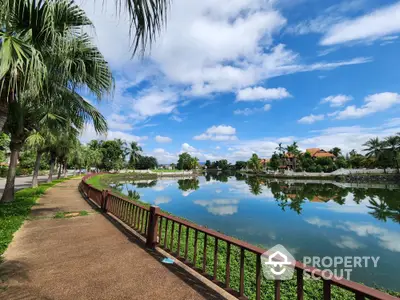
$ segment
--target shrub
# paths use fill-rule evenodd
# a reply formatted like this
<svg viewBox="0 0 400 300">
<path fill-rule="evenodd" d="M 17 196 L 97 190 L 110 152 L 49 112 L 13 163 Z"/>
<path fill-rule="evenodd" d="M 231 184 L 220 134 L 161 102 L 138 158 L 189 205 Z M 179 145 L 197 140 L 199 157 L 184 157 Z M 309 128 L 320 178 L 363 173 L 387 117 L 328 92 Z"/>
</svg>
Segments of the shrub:
<svg viewBox="0 0 400 300">
<path fill-rule="evenodd" d="M 8 168 L 7 166 L 0 166 L 0 177 L 5 177 L 7 176 Z"/>
</svg>

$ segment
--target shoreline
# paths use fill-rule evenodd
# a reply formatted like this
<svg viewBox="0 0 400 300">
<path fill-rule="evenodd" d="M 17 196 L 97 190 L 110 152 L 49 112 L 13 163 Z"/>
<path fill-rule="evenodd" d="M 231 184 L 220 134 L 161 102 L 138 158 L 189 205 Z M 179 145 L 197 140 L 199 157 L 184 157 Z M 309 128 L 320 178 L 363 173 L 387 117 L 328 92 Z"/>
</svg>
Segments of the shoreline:
<svg viewBox="0 0 400 300">
<path fill-rule="evenodd" d="M 400 174 L 360 174 L 338 175 L 310 176 L 302 175 L 302 173 L 290 175 L 280 174 L 281 175 L 261 173 L 247 172 L 240 172 L 241 174 L 251 176 L 257 176 L 265 178 L 280 179 L 313 180 L 317 180 L 322 182 L 331 181 L 337 183 L 360 184 L 369 184 L 396 185 L 400 187 Z"/>
</svg>

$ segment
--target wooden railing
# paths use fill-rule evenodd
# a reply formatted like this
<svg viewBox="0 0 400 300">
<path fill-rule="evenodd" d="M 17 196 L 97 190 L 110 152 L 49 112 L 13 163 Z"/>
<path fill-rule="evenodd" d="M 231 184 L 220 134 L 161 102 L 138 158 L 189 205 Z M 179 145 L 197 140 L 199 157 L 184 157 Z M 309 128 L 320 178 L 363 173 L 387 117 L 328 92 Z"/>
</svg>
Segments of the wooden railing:
<svg viewBox="0 0 400 300">
<path fill-rule="evenodd" d="M 92 175 L 88 175 L 83 178 L 80 187 L 81 191 L 105 213 L 111 214 L 146 238 L 146 246 L 153 248 L 157 246 L 163 249 L 205 277 L 240 299 L 247 299 L 245 291 L 245 283 L 248 279 L 254 286 L 256 300 L 262 299 L 266 296 L 263 289 L 266 285 L 262 280 L 261 256 L 266 250 L 215 231 L 165 213 L 155 206 L 146 207 L 138 203 L 117 196 L 106 190 L 100 191 L 85 182 Z M 322 280 L 322 300 L 332 299 L 332 287 L 349 291 L 356 300 L 369 299 L 394 300 L 398 298 L 358 283 L 334 277 L 328 280 L 321 270 L 296 262 L 295 266 L 296 274 L 295 282 L 297 299 L 300 300 L 304 299 L 304 273 L 312 274 Z M 281 299 L 281 281 L 275 280 L 273 284 L 274 299 Z M 232 282 L 231 265 L 233 261 L 238 266 L 239 278 L 238 282 Z M 254 278 L 249 278 L 249 274 L 254 274 Z M 232 257 L 232 251 L 238 256 Z M 212 264 L 207 260 L 212 257 Z"/>
</svg>

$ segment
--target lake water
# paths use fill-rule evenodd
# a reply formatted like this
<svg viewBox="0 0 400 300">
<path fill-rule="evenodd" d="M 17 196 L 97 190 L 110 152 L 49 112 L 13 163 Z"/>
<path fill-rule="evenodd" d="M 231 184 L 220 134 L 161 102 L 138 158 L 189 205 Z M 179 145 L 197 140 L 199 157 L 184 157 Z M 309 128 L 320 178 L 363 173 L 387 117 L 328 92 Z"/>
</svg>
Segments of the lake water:
<svg viewBox="0 0 400 300">
<path fill-rule="evenodd" d="M 291 183 L 283 181 L 276 182 L 261 178 L 252 177 L 217 175 L 208 175 L 193 179 L 161 179 L 153 181 L 120 182 L 117 188 L 127 196 L 130 190 L 140 193 L 141 200 L 160 207 L 176 215 L 245 241 L 268 248 L 280 243 L 286 247 L 297 260 L 302 261 L 304 256 L 369 256 L 380 257 L 377 268 L 373 268 L 371 259 L 368 267 L 353 269 L 350 279 L 372 286 L 376 285 L 400 291 L 400 189 L 356 188 L 345 188 L 332 184 Z"/>
</svg>

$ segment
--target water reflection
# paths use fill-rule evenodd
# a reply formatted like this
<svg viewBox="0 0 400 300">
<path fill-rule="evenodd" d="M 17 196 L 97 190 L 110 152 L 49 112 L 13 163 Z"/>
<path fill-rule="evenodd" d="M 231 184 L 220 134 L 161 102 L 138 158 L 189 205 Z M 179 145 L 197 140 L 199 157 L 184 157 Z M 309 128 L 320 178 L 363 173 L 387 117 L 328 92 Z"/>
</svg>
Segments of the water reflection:
<svg viewBox="0 0 400 300">
<path fill-rule="evenodd" d="M 369 214 L 378 220 L 385 222 L 389 220 L 400 224 L 400 189 L 358 188 L 343 187 L 330 183 L 324 184 L 293 182 L 272 180 L 255 176 L 247 176 L 239 173 L 231 174 L 225 172 L 205 173 L 205 179 L 206 183 L 210 183 L 214 181 L 225 183 L 232 177 L 236 180 L 237 186 L 229 189 L 230 192 L 234 192 L 240 182 L 247 184 L 250 195 L 259 196 L 270 193 L 277 203 L 277 206 L 283 211 L 291 210 L 299 214 L 303 212 L 303 207 L 306 202 L 323 203 L 333 202 L 341 206 L 349 204 L 357 205 L 363 203 L 363 209 L 367 208 Z M 113 186 L 118 192 L 123 192 L 133 199 L 140 199 L 139 193 L 131 187 L 139 189 L 146 188 L 152 188 L 156 191 L 162 191 L 167 187 L 177 182 L 178 189 L 182 191 L 182 196 L 186 197 L 200 188 L 200 182 L 198 178 L 187 178 L 175 180 L 140 180 L 129 182 L 119 182 Z M 234 199 L 228 204 L 226 200 L 217 198 L 210 200 L 199 200 L 194 203 L 206 207 L 209 212 L 216 215 L 235 214 L 238 210 L 237 205 L 240 200 Z M 215 193 L 222 193 L 222 189 L 216 189 Z M 354 207 L 351 212 L 355 212 L 354 206 L 345 206 L 348 208 Z M 155 201 L 158 203 L 169 203 L 166 201 Z M 341 210 L 338 207 L 334 207 L 335 210 Z"/>
<path fill-rule="evenodd" d="M 400 190 L 374 187 L 361 188 L 341 183 L 331 182 L 295 181 L 273 180 L 260 177 L 223 173 L 208 173 L 196 178 L 183 178 L 152 180 L 142 180 L 114 183 L 114 187 L 124 194 L 133 196 L 140 194 L 140 200 L 157 206 L 176 215 L 242 240 L 268 248 L 281 243 L 299 260 L 304 256 L 380 256 L 379 269 L 354 270 L 351 279 L 371 285 L 376 284 L 394 289 L 398 288 L 400 276 L 396 270 L 400 268 L 400 231 L 398 226 L 400 218 Z"/>
</svg>

